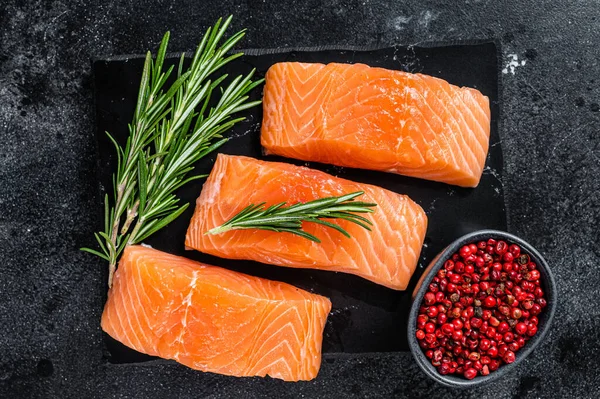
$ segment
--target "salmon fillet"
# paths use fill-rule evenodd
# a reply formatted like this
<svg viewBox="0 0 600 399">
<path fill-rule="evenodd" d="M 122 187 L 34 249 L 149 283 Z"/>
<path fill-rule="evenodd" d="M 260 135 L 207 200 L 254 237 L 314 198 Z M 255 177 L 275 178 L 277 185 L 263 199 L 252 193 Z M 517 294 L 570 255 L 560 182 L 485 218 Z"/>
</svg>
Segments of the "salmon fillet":
<svg viewBox="0 0 600 399">
<path fill-rule="evenodd" d="M 120 261 L 103 313 L 101 323 L 102 329 L 112 337 L 131 348 L 143 353 L 177 361 L 194 369 L 234 376 L 269 376 L 288 381 L 309 380 L 315 378 L 320 367 L 323 328 L 332 305 L 327 298 L 298 289 L 290 285 L 259 278 L 200 263 L 141 246 L 131 246 L 126 248 Z"/>
<path fill-rule="evenodd" d="M 427 218 L 422 208 L 408 197 L 371 185 L 358 183 L 334 177 L 323 172 L 284 163 L 260 161 L 252 158 L 219 154 L 215 164 L 196 202 L 196 207 L 187 232 L 185 243 L 186 247 L 225 258 L 236 259 L 247 259 L 275 265 L 300 268 L 309 268 L 351 273 L 393 289 L 402 290 L 406 288 L 410 278 L 416 267 L 427 228 Z M 284 202 L 289 205 L 325 197 L 338 196 L 358 191 L 366 192 L 357 200 L 377 203 L 374 212 L 365 216 L 373 223 L 371 232 L 348 221 L 339 219 L 327 220 L 338 224 L 353 237 L 349 239 L 337 231 L 316 223 L 304 223 L 302 228 L 323 242 L 316 243 L 293 234 L 260 230 L 233 230 L 217 235 L 205 235 L 207 231 L 222 224 L 250 204 L 266 202 L 266 206 Z"/>
<path fill-rule="evenodd" d="M 288 62 L 273 65 L 267 72 L 264 92 L 261 140 L 265 153 L 356 168 L 379 170 L 466 187 L 476 187 L 480 181 L 488 151 L 490 131 L 490 110 L 488 98 L 475 89 L 458 87 L 436 77 L 370 67 L 362 64 L 319 64 Z"/>
</svg>

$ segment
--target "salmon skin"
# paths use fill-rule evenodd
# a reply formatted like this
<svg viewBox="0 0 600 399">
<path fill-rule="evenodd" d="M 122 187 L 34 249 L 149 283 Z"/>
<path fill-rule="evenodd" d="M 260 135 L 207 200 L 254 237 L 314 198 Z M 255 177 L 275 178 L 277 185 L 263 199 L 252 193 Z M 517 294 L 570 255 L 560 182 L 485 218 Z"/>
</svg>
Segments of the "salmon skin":
<svg viewBox="0 0 600 399">
<path fill-rule="evenodd" d="M 287 284 L 259 278 L 200 263 L 142 246 L 130 246 L 125 249 L 116 272 L 113 286 L 109 292 L 101 321 L 102 329 L 112 337 L 131 348 L 143 353 L 177 361 L 194 369 L 233 376 L 269 376 L 287 381 L 310 380 L 316 377 L 321 363 L 322 334 L 331 305 L 330 299 L 301 290 Z"/>
<path fill-rule="evenodd" d="M 371 185 L 354 182 L 335 177 L 319 171 L 284 163 L 262 161 L 247 157 L 219 154 L 215 164 L 196 202 L 196 207 L 187 232 L 185 243 L 186 247 L 224 258 L 245 259 L 282 266 L 317 269 L 350 273 L 396 290 L 405 290 L 417 264 L 427 228 L 427 218 L 422 208 L 408 197 Z M 260 230 L 232 230 L 218 235 L 205 235 L 206 232 L 221 225 L 250 204 L 266 202 L 267 206 L 285 202 L 289 205 L 325 197 L 338 196 L 359 191 L 365 191 L 357 200 L 377 203 L 373 213 L 363 215 L 373 223 L 371 232 L 346 220 L 327 219 L 333 223 L 337 223 L 353 237 L 349 238 L 335 230 L 316 223 L 304 223 L 302 228 L 322 241 L 317 243 L 289 233 Z"/>
<path fill-rule="evenodd" d="M 261 142 L 266 154 L 276 154 L 286 157 L 350 167 L 384 171 L 466 187 L 476 187 L 480 181 L 488 151 L 491 119 L 489 99 L 475 89 L 458 87 L 436 77 L 370 67 L 362 64 L 327 64 L 286 62 L 273 65 L 267 72 L 264 91 Z"/>
</svg>

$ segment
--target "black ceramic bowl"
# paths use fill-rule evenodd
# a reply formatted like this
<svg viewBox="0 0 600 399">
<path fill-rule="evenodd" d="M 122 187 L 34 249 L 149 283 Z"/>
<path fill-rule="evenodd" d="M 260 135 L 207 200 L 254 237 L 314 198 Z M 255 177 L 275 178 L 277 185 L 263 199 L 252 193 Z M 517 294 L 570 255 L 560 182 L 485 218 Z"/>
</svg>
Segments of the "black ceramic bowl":
<svg viewBox="0 0 600 399">
<path fill-rule="evenodd" d="M 452 387 L 462 388 L 471 387 L 492 381 L 504 375 L 512 370 L 540 344 L 550 327 L 557 306 L 555 282 L 548 265 L 539 252 L 524 240 L 506 232 L 491 230 L 480 230 L 461 237 L 453 242 L 441 252 L 436 257 L 429 265 L 418 282 L 412 296 L 413 300 L 409 316 L 408 327 L 408 338 L 410 350 L 421 369 L 430 377 L 441 384 Z M 538 316 L 539 321 L 537 334 L 525 344 L 523 348 L 516 352 L 516 360 L 511 364 L 503 365 L 497 370 L 486 376 L 478 376 L 470 381 L 461 376 L 447 375 L 441 375 L 426 356 L 416 340 L 416 322 L 419 308 L 430 283 L 445 261 L 466 244 L 489 239 L 502 240 L 519 245 L 523 253 L 527 253 L 533 262 L 537 263 L 540 274 L 540 282 L 547 301 L 547 305 Z"/>
</svg>

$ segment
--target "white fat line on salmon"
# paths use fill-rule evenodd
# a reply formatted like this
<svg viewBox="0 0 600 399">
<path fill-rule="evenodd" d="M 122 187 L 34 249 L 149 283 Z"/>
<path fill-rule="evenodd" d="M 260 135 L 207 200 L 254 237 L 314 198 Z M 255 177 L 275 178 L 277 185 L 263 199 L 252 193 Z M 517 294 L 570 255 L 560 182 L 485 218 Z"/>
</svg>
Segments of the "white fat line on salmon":
<svg viewBox="0 0 600 399">
<path fill-rule="evenodd" d="M 191 289 L 183 301 L 182 304 L 186 306 L 185 312 L 181 322 L 182 326 L 178 337 L 175 341 L 181 344 L 183 343 L 183 336 L 186 330 L 187 322 L 187 318 L 190 307 L 192 303 L 192 298 L 198 277 L 198 271 L 193 271 L 192 278 L 189 285 Z M 178 359 L 179 351 L 177 351 L 174 356 L 176 360 Z"/>
</svg>

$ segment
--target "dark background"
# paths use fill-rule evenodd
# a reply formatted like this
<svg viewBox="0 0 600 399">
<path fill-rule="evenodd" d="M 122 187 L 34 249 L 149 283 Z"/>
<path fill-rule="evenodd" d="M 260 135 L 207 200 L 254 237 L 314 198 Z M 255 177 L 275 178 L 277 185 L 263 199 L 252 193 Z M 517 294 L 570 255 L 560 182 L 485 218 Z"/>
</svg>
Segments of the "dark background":
<svg viewBox="0 0 600 399">
<path fill-rule="evenodd" d="M 600 307 L 598 270 L 600 233 L 600 104 L 599 73 L 600 11 L 595 1 L 452 1 L 410 1 L 406 2 L 360 1 L 212 1 L 42 1 L 3 1 L 0 5 L 0 277 L 0 397 L 471 397 L 476 398 L 597 397 L 600 389 Z M 528 240 L 544 254 L 556 273 L 560 301 L 553 328 L 542 345 L 510 375 L 488 386 L 468 391 L 454 391 L 434 385 L 417 367 L 409 354 L 351 356 L 325 360 L 319 377 L 313 382 L 292 384 L 268 379 L 237 379 L 196 372 L 170 362 L 134 366 L 105 364 L 99 319 L 105 298 L 104 263 L 78 251 L 78 247 L 87 243 L 101 210 L 96 184 L 93 94 L 90 57 L 114 54 L 139 53 L 156 46 L 165 30 L 172 30 L 171 50 L 192 50 L 205 28 L 220 16 L 235 13 L 234 29 L 250 28 L 243 47 L 417 44 L 430 41 L 497 37 L 502 42 L 504 66 L 517 55 L 519 66 L 501 76 L 502 119 L 499 124 L 504 155 L 504 185 L 510 231 Z"/>
</svg>

